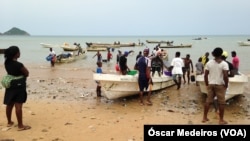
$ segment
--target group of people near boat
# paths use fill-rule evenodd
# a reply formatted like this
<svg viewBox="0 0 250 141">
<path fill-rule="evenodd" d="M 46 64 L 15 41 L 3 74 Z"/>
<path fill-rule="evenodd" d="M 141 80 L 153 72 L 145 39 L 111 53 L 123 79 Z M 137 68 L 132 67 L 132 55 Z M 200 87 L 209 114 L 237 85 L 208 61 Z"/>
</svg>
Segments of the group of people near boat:
<svg viewBox="0 0 250 141">
<path fill-rule="evenodd" d="M 238 69 L 240 60 L 235 51 L 231 51 L 232 62 L 227 61 L 228 53 L 219 47 L 215 48 L 212 52 L 214 59 L 209 60 L 209 52 L 206 52 L 203 56 L 199 57 L 197 62 L 194 65 L 191 58 L 190 60 L 190 54 L 187 54 L 185 58 L 181 58 L 181 53 L 178 51 L 176 52 L 174 57 L 169 65 L 164 65 L 163 58 L 163 53 L 168 54 L 157 46 L 156 46 L 150 55 L 149 48 L 145 48 L 142 53 L 141 50 L 136 57 L 136 62 L 134 68 L 138 71 L 139 100 L 141 105 L 145 105 L 143 98 L 144 92 L 147 92 L 147 97 L 146 104 L 153 105 L 150 99 L 151 93 L 150 87 L 153 85 L 152 78 L 157 70 L 159 78 L 164 74 L 164 69 L 171 71 L 173 79 L 177 86 L 177 90 L 180 89 L 182 80 L 183 79 L 186 84 L 186 75 L 187 77 L 188 85 L 190 82 L 190 74 L 194 72 L 194 66 L 196 69 L 195 75 L 204 75 L 204 80 L 208 90 L 208 95 L 204 107 L 204 113 L 203 117 L 202 122 L 206 122 L 210 119 L 207 118 L 208 111 L 211 104 L 214 103 L 216 111 L 218 111 L 219 119 L 219 124 L 227 124 L 227 121 L 224 120 L 224 105 L 226 104 L 225 97 L 226 92 L 228 85 L 229 77 L 233 77 L 239 73 Z M 127 57 L 129 52 L 125 51 L 123 55 L 121 51 L 118 51 L 116 68 L 122 75 L 126 75 L 131 69 L 127 66 Z"/>
</svg>

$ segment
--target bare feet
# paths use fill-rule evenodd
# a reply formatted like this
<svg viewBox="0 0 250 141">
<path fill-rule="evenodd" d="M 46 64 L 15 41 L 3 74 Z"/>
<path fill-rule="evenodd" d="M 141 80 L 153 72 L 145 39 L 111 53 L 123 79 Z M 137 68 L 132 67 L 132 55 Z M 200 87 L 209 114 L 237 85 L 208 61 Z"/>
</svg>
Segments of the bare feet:
<svg viewBox="0 0 250 141">
<path fill-rule="evenodd" d="M 144 102 L 140 102 L 140 104 L 139 102 L 140 106 L 144 106 Z"/>
<path fill-rule="evenodd" d="M 220 119 L 219 124 L 222 125 L 228 124 L 228 122 L 223 120 L 221 120 Z"/>
<path fill-rule="evenodd" d="M 177 85 L 177 90 L 181 89 L 180 88 L 180 84 Z"/>
<path fill-rule="evenodd" d="M 14 122 L 12 121 L 6 125 L 8 126 L 6 127 L 10 127 L 14 125 Z"/>
<path fill-rule="evenodd" d="M 31 127 L 27 125 L 22 127 L 20 127 L 22 128 L 18 127 L 18 131 L 28 130 L 32 128 Z"/>
<path fill-rule="evenodd" d="M 201 121 L 204 123 L 210 120 L 207 118 L 205 118 Z"/>
<path fill-rule="evenodd" d="M 146 104 L 150 106 L 152 105 L 152 103 L 149 99 Z"/>
</svg>

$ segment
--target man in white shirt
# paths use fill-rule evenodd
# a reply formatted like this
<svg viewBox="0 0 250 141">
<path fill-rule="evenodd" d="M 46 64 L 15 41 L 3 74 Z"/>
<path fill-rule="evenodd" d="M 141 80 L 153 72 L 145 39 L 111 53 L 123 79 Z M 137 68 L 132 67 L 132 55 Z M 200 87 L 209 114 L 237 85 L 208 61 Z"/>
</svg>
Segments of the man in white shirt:
<svg viewBox="0 0 250 141">
<path fill-rule="evenodd" d="M 206 101 L 204 107 L 204 113 L 202 122 L 206 122 L 210 120 L 207 117 L 207 116 L 210 106 L 213 102 L 215 96 L 217 97 L 219 109 L 219 124 L 227 124 L 227 123 L 224 119 L 224 107 L 226 103 L 225 98 L 226 88 L 227 90 L 228 84 L 228 72 L 229 68 L 227 62 L 224 61 L 221 56 L 222 56 L 223 51 L 222 48 L 218 47 L 214 49 L 212 53 L 214 57 L 214 59 L 213 60 L 209 60 L 205 66 L 205 70 L 204 77 L 205 83 L 207 87 L 208 92 Z"/>
<path fill-rule="evenodd" d="M 183 75 L 183 73 L 182 69 L 184 66 L 183 58 L 182 60 L 180 57 L 180 52 L 178 52 L 180 51 L 176 52 L 175 57 L 172 61 L 171 63 L 172 73 L 173 79 L 177 86 L 177 90 L 180 89 L 181 83 L 181 79 Z"/>
</svg>

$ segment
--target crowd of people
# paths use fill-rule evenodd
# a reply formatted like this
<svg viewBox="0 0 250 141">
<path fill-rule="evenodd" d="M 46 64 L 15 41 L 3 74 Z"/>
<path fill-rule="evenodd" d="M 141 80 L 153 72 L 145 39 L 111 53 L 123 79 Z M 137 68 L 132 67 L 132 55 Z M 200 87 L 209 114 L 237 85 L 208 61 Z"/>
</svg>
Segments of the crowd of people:
<svg viewBox="0 0 250 141">
<path fill-rule="evenodd" d="M 226 91 L 228 87 L 229 77 L 233 77 L 240 74 L 239 72 L 240 60 L 235 51 L 231 51 L 232 61 L 227 61 L 228 53 L 218 46 L 212 51 L 213 59 L 209 59 L 209 53 L 207 52 L 196 61 L 195 65 L 196 71 L 196 75 L 204 74 L 204 79 L 208 92 L 204 107 L 204 112 L 202 122 L 206 122 L 210 120 L 207 117 L 210 105 L 214 104 L 219 116 L 219 124 L 227 124 L 227 122 L 224 118 L 224 108 L 226 103 L 225 98 Z M 144 105 L 143 94 L 147 93 L 146 105 L 152 105 L 152 101 L 150 100 L 151 90 L 153 84 L 152 77 L 156 77 L 154 74 L 156 70 L 160 78 L 164 73 L 164 69 L 171 71 L 174 82 L 176 83 L 177 89 L 181 89 L 182 78 L 185 84 L 186 83 L 185 74 L 189 85 L 190 81 L 190 72 L 193 73 L 195 69 L 191 57 L 188 53 L 185 58 L 181 58 L 181 52 L 177 51 L 174 58 L 171 61 L 170 66 L 166 66 L 165 67 L 162 56 L 167 53 L 158 46 L 154 48 L 150 56 L 150 49 L 146 48 L 136 56 L 136 63 L 134 68 L 138 70 L 139 101 L 140 105 Z M 4 65 L 8 75 L 19 76 L 23 76 L 22 79 L 12 80 L 11 87 L 5 89 L 4 103 L 6 107 L 7 126 L 13 126 L 14 124 L 11 117 L 14 106 L 16 112 L 18 131 L 31 129 L 31 127 L 23 124 L 22 111 L 22 105 L 27 101 L 26 83 L 26 79 L 29 75 L 29 71 L 18 59 L 20 56 L 20 49 L 16 46 L 11 46 L 5 50 L 4 54 L 5 60 Z M 119 50 L 117 55 L 116 62 L 121 75 L 126 75 L 130 70 L 127 64 L 127 57 L 132 51 L 126 51 L 123 53 Z M 98 51 L 93 57 L 97 56 L 97 68 L 95 73 L 103 73 L 102 68 L 102 54 Z M 97 86 L 96 91 L 98 97 L 101 97 L 101 84 L 97 81 Z M 113 56 L 108 53 L 107 56 L 109 61 Z M 54 50 L 50 49 L 51 55 L 55 55 Z M 52 61 L 51 63 L 52 67 L 54 65 Z"/>
<path fill-rule="evenodd" d="M 205 54 L 198 58 L 196 64 L 192 60 L 190 54 L 186 54 L 186 57 L 181 57 L 181 52 L 179 51 L 175 52 L 175 57 L 171 60 L 167 59 L 168 65 L 164 62 L 164 56 L 168 56 L 166 50 L 160 49 L 160 45 L 157 45 L 150 54 L 149 48 L 144 49 L 143 51 L 139 51 L 136 57 L 136 62 L 133 69 L 136 69 L 138 72 L 139 100 L 141 105 L 145 104 L 143 100 L 143 94 L 147 92 L 147 96 L 146 105 L 152 105 L 150 98 L 151 92 L 150 87 L 153 84 L 152 77 L 155 77 L 155 72 L 157 72 L 157 77 L 164 75 L 164 71 L 168 71 L 171 72 L 174 81 L 176 85 L 178 91 L 181 87 L 181 84 L 190 83 L 191 79 L 190 75 L 204 75 L 204 80 L 206 84 L 208 91 L 208 96 L 204 106 L 204 113 L 202 122 L 205 122 L 209 120 L 207 116 L 210 105 L 213 103 L 215 110 L 219 116 L 219 124 L 228 124 L 224 119 L 224 112 L 225 96 L 226 90 L 228 86 L 228 77 L 232 77 L 239 74 L 239 64 L 240 58 L 236 55 L 236 51 L 231 51 L 232 60 L 231 62 L 226 60 L 229 54 L 221 48 L 217 47 L 212 53 L 213 59 L 209 59 L 210 52 L 205 52 Z M 123 54 L 119 49 L 116 58 L 116 69 L 121 75 L 125 75 L 131 70 L 127 64 L 127 58 L 130 52 L 126 51 Z M 197 81 L 195 85 L 199 85 Z"/>
</svg>

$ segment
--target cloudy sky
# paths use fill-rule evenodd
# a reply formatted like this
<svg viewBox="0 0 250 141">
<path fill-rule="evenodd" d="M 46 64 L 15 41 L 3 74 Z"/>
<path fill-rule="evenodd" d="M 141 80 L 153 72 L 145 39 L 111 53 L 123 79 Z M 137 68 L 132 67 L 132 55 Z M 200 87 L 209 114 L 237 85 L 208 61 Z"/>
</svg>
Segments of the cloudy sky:
<svg viewBox="0 0 250 141">
<path fill-rule="evenodd" d="M 228 35 L 235 34 L 250 35 L 250 0 L 0 0 L 1 5 L 0 10 L 0 31 L 1 33 L 5 32 L 13 27 L 17 27 L 26 31 L 32 35 L 112 35 L 177 35 Z"/>
</svg>

